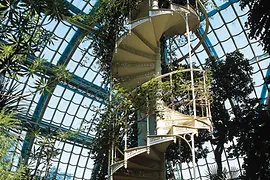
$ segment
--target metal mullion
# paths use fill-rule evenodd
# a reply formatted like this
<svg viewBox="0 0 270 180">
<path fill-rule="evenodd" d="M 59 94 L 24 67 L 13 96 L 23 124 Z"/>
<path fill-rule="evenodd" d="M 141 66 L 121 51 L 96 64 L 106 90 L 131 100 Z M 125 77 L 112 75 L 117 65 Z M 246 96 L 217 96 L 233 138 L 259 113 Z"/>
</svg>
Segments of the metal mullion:
<svg viewBox="0 0 270 180">
<path fill-rule="evenodd" d="M 48 16 L 46 15 L 45 15 L 41 23 L 42 27 L 43 26 L 45 21 Z M 42 50 L 40 52 L 38 57 L 42 56 L 41 55 L 48 43 L 42 48 Z M 45 28 L 44 27 L 44 29 L 45 29 Z"/>
<path fill-rule="evenodd" d="M 84 118 L 82 119 L 85 119 L 87 114 L 88 113 L 90 108 L 88 108 L 88 110 L 85 114 Z M 89 107 L 93 104 L 94 100 L 91 101 L 93 102 L 91 102 Z M 80 104 L 83 102 L 84 97 L 85 98 L 84 96 Z M 72 146 L 73 144 L 73 148 L 75 144 L 74 140 Z M 78 165 L 79 161 L 77 161 L 77 165 Z M 77 166 L 76 167 L 75 171 L 76 173 Z M 77 110 L 78 112 L 79 107 Z M 57 170 L 59 167 L 58 165 Z M 86 164 L 88 162 L 87 160 Z M 82 123 L 84 122 L 83 120 Z M 65 146 L 65 141 L 64 144 Z M 79 157 L 80 159 L 80 154 Z M 84 172 L 83 175 L 84 177 Z M 75 92 L 74 93 L 75 95 Z M 74 117 L 75 117 L 75 116 L 74 115 Z M 72 123 L 73 123 L 73 122 L 72 121 Z M 89 129 L 90 129 L 90 128 L 89 127 Z M 82 149 L 81 150 L 82 152 Z M 89 158 L 89 157 L 88 156 L 88 158 Z M 85 170 L 84 171 L 85 173 Z"/>
<path fill-rule="evenodd" d="M 86 165 L 85 163 L 86 168 L 84 168 L 83 174 L 83 178 L 85 175 L 85 171 L 86 173 L 87 165 L 90 158 L 91 160 L 90 155 L 90 154 L 89 152 L 88 157 L 86 161 Z M 91 127 L 93 123 L 93 122 L 92 120 L 91 125 L 89 128 L 88 132 L 86 134 L 88 135 L 90 131 Z M 88 108 L 88 110 L 86 114 L 85 112 L 85 118 L 86 116 L 86 115 L 89 111 L 91 109 L 89 108 Z M 98 113 L 97 112 L 93 118 L 94 119 L 95 119 Z M 93 99 L 89 107 L 92 105 L 93 101 L 94 102 Z M 100 106 L 101 108 L 101 105 Z"/>
<path fill-rule="evenodd" d="M 86 49 L 79 61 L 72 60 L 72 57 L 71 59 L 72 61 L 77 63 L 77 65 L 73 72 L 75 74 L 76 71 L 80 65 L 82 59 L 86 56 L 87 52 L 91 47 L 89 46 L 91 46 L 93 42 L 90 42 L 92 43 L 88 46 L 87 51 Z M 94 57 L 93 61 L 94 61 L 96 57 Z"/>
<path fill-rule="evenodd" d="M 193 178 L 191 170 L 191 166 L 190 168 L 189 163 L 187 163 L 188 168 L 187 168 L 189 172 L 191 179 L 192 180 Z"/>
<path fill-rule="evenodd" d="M 52 115 L 52 119 L 50 120 L 49 127 L 52 123 L 54 118 L 59 105 L 61 101 L 62 97 L 64 94 L 66 90 L 66 88 L 64 88 L 64 89 L 61 96 L 60 95 L 59 100 L 55 108 L 51 107 L 50 108 L 48 103 L 48 107 L 47 105 L 46 109 L 49 108 L 54 109 L 54 113 Z M 54 94 L 51 95 L 54 96 Z M 57 87 L 56 85 L 56 87 L 55 90 Z M 61 127 L 61 124 L 60 125 Z"/>
<path fill-rule="evenodd" d="M 94 121 L 95 120 L 91 121 L 91 125 L 90 125 L 89 129 L 86 134 L 89 135 L 90 134 L 90 130 L 92 127 Z M 98 113 L 96 113 L 93 119 L 95 119 L 97 117 Z M 103 105 L 101 104 L 100 104 L 99 108 Z M 88 110 L 87 113 L 89 112 Z M 89 109 L 90 111 L 90 108 Z"/>
<path fill-rule="evenodd" d="M 92 81 L 93 85 L 94 83 L 94 82 L 96 79 L 98 75 L 101 75 L 98 73 L 96 73 Z"/>
<path fill-rule="evenodd" d="M 239 24 L 240 24 L 241 27 L 243 32 L 244 32 L 244 34 L 247 40 L 252 52 L 254 56 L 255 58 L 256 56 L 256 55 L 253 48 L 252 47 L 249 39 L 246 32 L 244 27 L 243 26 L 241 21 L 237 13 L 233 4 L 231 3 L 230 3 L 233 10 L 235 14 Z M 246 12 L 245 16 L 247 14 Z"/>
<path fill-rule="evenodd" d="M 244 34 L 247 40 L 252 52 L 254 56 L 255 58 L 256 56 L 256 55 L 253 48 L 252 47 L 249 39 L 246 32 L 244 27 L 243 26 L 241 21 L 235 9 L 234 4 L 233 4 L 230 2 L 232 8 L 235 14 L 239 24 L 240 24 L 241 28 L 242 28 L 242 32 L 244 32 Z M 247 15 L 247 13 L 246 13 L 243 15 Z"/>
<path fill-rule="evenodd" d="M 92 79 L 92 84 L 94 80 L 95 80 L 98 75 L 101 75 L 100 73 L 102 72 L 100 71 L 98 72 L 94 72 L 90 67 L 88 68 L 87 69 L 84 75 L 83 76 L 84 79 L 89 71 L 90 70 L 94 73 L 96 74 L 93 80 Z"/>
<path fill-rule="evenodd" d="M 199 52 L 194 52 L 193 54 L 194 54 L 200 65 L 200 68 L 201 66 L 203 70 L 204 69 L 203 65 L 200 60 L 197 54 Z M 201 54 L 204 50 L 206 52 L 207 55 L 207 53 L 206 50 L 203 49 L 202 51 L 200 51 Z"/>
<path fill-rule="evenodd" d="M 64 150 L 67 154 L 68 153 L 70 152 L 65 150 L 65 146 L 67 143 L 72 144 L 66 141 L 59 141 L 63 143 L 63 148 L 62 146 L 61 152 L 59 158 L 60 159 L 56 162 L 58 162 L 55 171 L 56 169 L 56 173 L 57 173 L 59 169 L 59 165 L 61 164 L 65 164 L 67 163 L 63 163 L 61 160 Z M 68 164 L 67 167 L 66 169 L 68 169 Z M 71 155 L 71 152 L 70 153 Z"/>
<path fill-rule="evenodd" d="M 256 55 L 253 48 L 252 47 L 249 39 L 246 32 L 244 27 L 243 26 L 241 21 L 235 9 L 234 5 L 230 3 L 233 10 L 236 15 L 236 19 L 237 17 L 238 22 L 240 25 L 242 29 L 242 30 L 244 33 L 249 45 L 252 52 L 255 58 L 256 56 Z M 247 15 L 247 13 L 243 14 L 246 15 Z"/>
<path fill-rule="evenodd" d="M 15 79 L 15 77 L 9 82 L 8 83 L 8 87 L 9 85 L 8 89 L 10 89 L 10 88 L 18 83 L 23 86 L 20 90 L 22 91 L 19 95 L 19 96 L 23 95 L 25 90 L 26 90 L 27 82 L 29 81 L 28 77 L 25 82 L 21 82 Z M 22 101 L 20 100 L 24 100 L 24 98 L 20 98 L 18 102 L 17 101 L 16 106 L 19 106 L 19 103 Z M 5 79 L 8 78 L 9 80 L 9 77 L 5 77 Z"/>
<path fill-rule="evenodd" d="M 17 134 L 19 138 L 20 137 L 22 139 L 18 139 L 17 137 L 16 145 L 14 147 L 14 151 L 12 151 L 12 155 L 11 162 L 12 162 L 8 170 L 9 170 L 10 172 L 13 167 L 18 168 L 18 164 L 15 164 L 15 157 L 20 155 L 20 149 L 19 145 L 23 142 L 22 138 L 23 139 L 22 134 L 23 129 L 19 129 L 19 132 L 15 132 L 16 136 Z"/>
<path fill-rule="evenodd" d="M 230 176 L 232 176 L 232 171 L 231 173 L 230 165 L 226 152 L 225 147 L 223 150 L 226 160 L 227 163 Z"/>
<path fill-rule="evenodd" d="M 38 57 L 40 58 L 46 47 L 48 47 L 48 41 L 47 43 L 40 52 Z M 54 34 L 56 33 L 54 33 L 56 29 L 60 23 L 60 21 L 58 21 L 51 32 Z M 47 15 L 44 19 L 44 22 L 46 17 L 47 19 Z M 51 62 L 51 61 L 50 60 L 50 62 Z"/>
<path fill-rule="evenodd" d="M 227 54 L 226 53 L 223 46 L 220 41 L 215 31 L 215 28 L 214 30 L 212 26 L 210 22 L 210 26 L 213 30 L 213 33 L 215 36 L 218 42 L 216 45 L 218 45 L 219 44 L 224 54 L 223 56 Z M 217 58 L 221 58 L 222 56 L 221 57 L 217 57 Z"/>
<path fill-rule="evenodd" d="M 196 162 L 197 168 L 197 169 L 199 176 L 198 176 L 200 180 L 202 180 L 202 176 L 200 170 L 200 165 L 199 167 L 198 162 Z M 197 178 L 196 177 L 196 179 L 197 179 Z"/>
<path fill-rule="evenodd" d="M 182 57 L 184 56 L 183 51 L 182 53 L 181 48 L 178 44 L 174 38 L 173 41 L 173 42 L 176 46 L 179 52 L 181 53 Z M 187 58 L 185 58 L 185 61 L 187 65 L 188 63 Z"/>
<path fill-rule="evenodd" d="M 81 106 L 82 108 L 81 104 L 82 106 L 82 103 L 86 96 L 83 96 L 79 104 L 77 105 L 79 106 L 76 111 L 73 118 L 72 119 L 71 125 L 70 125 L 69 129 L 72 130 L 71 127 L 72 129 L 73 121 L 74 123 L 76 116 L 77 118 L 76 114 L 78 114 L 78 112 L 80 108 Z M 80 126 L 81 126 L 84 120 L 84 118 L 82 118 L 82 122 Z M 74 93 L 75 95 L 75 92 Z"/>
<path fill-rule="evenodd" d="M 77 171 L 78 165 L 79 167 L 79 163 L 81 156 L 82 152 L 84 148 L 85 147 L 81 147 L 81 148 L 80 152 L 79 157 L 75 166 L 75 169 L 74 174 L 76 178 L 76 175 L 75 175 Z M 83 175 L 82 178 L 83 180 Z M 84 158 L 86 158 L 85 156 Z M 80 166 L 80 168 L 81 168 L 81 167 Z"/>
<path fill-rule="evenodd" d="M 56 173 L 58 173 L 60 163 L 61 164 L 66 164 L 67 166 L 65 171 L 64 178 L 65 180 L 67 169 L 69 168 L 69 164 L 71 157 L 73 148 L 75 147 L 73 146 L 72 145 L 72 150 L 70 151 L 65 150 L 65 145 L 67 144 L 71 144 L 65 141 L 61 141 L 63 142 L 63 146 L 61 150 L 62 151 L 60 155 L 58 163 L 56 169 Z M 63 163 L 61 160 L 63 153 L 64 152 L 71 154 L 69 155 L 69 159 L 67 163 Z"/>
<path fill-rule="evenodd" d="M 265 84 L 264 78 L 265 80 L 264 74 L 260 65 L 258 62 L 258 57 L 255 57 L 257 65 L 258 65 L 260 73 L 264 82 L 263 84 Z M 269 90 L 267 86 L 266 86 L 268 90 Z"/>
<path fill-rule="evenodd" d="M 64 37 L 60 39 L 62 40 L 61 41 L 59 45 L 55 51 L 54 49 L 54 54 L 51 58 L 50 62 L 52 65 L 53 63 L 52 64 L 53 61 L 53 60 L 57 54 L 58 52 L 60 56 L 64 56 L 63 55 L 64 52 L 60 53 L 59 50 L 61 46 L 62 46 L 64 41 L 65 41 L 65 39 L 71 30 L 72 29 L 70 26 Z M 76 32 L 75 30 L 75 32 L 74 35 Z M 70 43 L 69 41 L 68 44 Z"/>
<path fill-rule="evenodd" d="M 68 163 L 66 164 L 68 164 L 64 175 L 64 179 L 65 179 L 68 171 L 68 167 L 69 168 L 72 155 L 72 153 L 74 149 L 74 146 L 76 145 L 72 145 L 72 150 L 71 148 L 70 155 L 68 161 Z M 73 179 L 75 176 L 75 171 L 73 174 Z"/>
<path fill-rule="evenodd" d="M 238 166 L 239 166 L 240 174 L 243 175 L 243 174 L 240 162 L 239 157 L 240 156 L 235 157 L 237 158 Z M 234 141 L 232 141 L 233 147 L 235 147 L 235 145 Z"/>
<path fill-rule="evenodd" d="M 251 62 L 250 65 L 256 64 L 258 62 L 258 63 L 262 61 L 264 61 L 270 58 L 269 56 L 264 58 L 263 58 L 257 61 L 257 62 L 255 61 L 256 62 Z M 249 60 L 250 62 L 253 58 Z"/>
<path fill-rule="evenodd" d="M 238 22 L 240 25 L 242 29 L 242 31 L 243 31 L 248 43 L 248 45 L 249 45 L 255 59 L 256 63 L 261 71 L 260 65 L 259 67 L 259 64 L 257 62 L 257 57 L 252 46 L 250 41 L 244 28 L 238 15 L 233 4 L 231 3 L 230 3 L 233 10 L 236 15 Z M 258 96 L 255 89 L 254 85 L 252 85 L 255 96 L 258 98 Z M 262 72 L 261 70 L 262 78 L 263 77 L 264 77 Z M 252 74 L 250 76 L 252 79 Z M 248 13 L 243 14 L 245 15 Z"/>
<path fill-rule="evenodd" d="M 207 162 L 207 157 L 203 159 L 205 160 L 208 171 L 208 172 L 212 172 L 211 171 L 209 167 L 208 160 Z M 209 143 L 211 143 L 210 141 Z M 210 151 L 209 153 L 211 153 Z M 213 153 L 213 150 L 212 151 Z"/>
<path fill-rule="evenodd" d="M 70 101 L 69 102 L 67 106 L 67 112 L 70 107 L 71 107 L 72 101 L 75 96 L 76 92 L 73 92 L 73 94 Z M 59 125 L 61 126 L 59 127 L 61 127 L 65 118 L 67 113 L 64 113 L 64 115 Z M 57 107 L 56 105 L 56 111 L 57 109 L 58 105 Z M 60 102 L 61 101 L 59 101 L 58 106 Z M 61 100 L 61 99 L 60 98 L 60 100 Z M 53 117 L 54 119 L 54 116 Z"/>
</svg>

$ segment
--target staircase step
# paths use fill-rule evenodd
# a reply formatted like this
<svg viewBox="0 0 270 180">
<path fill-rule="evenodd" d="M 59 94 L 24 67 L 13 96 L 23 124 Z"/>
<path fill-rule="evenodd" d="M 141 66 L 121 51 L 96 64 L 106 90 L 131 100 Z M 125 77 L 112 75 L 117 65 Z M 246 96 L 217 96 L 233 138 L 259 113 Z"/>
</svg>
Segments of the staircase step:
<svg viewBox="0 0 270 180">
<path fill-rule="evenodd" d="M 167 142 L 173 141 L 174 139 L 174 137 L 173 136 L 161 135 L 155 135 L 157 136 L 153 135 L 155 136 L 149 136 L 150 142 L 150 146 L 151 146 L 164 143 Z"/>
<path fill-rule="evenodd" d="M 144 156 L 137 156 L 139 157 L 134 158 L 128 161 L 128 169 L 133 169 L 150 170 L 154 170 L 158 171 L 160 168 L 160 163 L 161 162 L 157 161 L 143 157 Z"/>
<path fill-rule="evenodd" d="M 152 19 L 151 17 L 153 27 L 155 30 L 155 36 L 157 40 L 159 40 L 164 32 L 170 27 L 167 27 L 166 25 L 167 23 L 172 16 L 172 11 L 166 10 L 158 10 L 150 12 L 152 13 Z"/>
<path fill-rule="evenodd" d="M 132 30 L 131 33 L 128 33 L 121 38 L 122 39 L 118 41 L 118 45 L 127 45 L 131 47 L 132 48 L 142 51 L 146 53 L 152 54 L 156 54 L 156 51 L 154 51 L 150 48 L 149 48 L 147 44 L 145 44 L 145 42 L 140 39 Z M 153 32 L 148 32 L 151 33 Z"/>
<path fill-rule="evenodd" d="M 151 70 L 146 69 L 145 71 L 139 70 L 143 72 L 138 73 L 138 72 L 123 76 L 118 76 L 118 81 L 121 82 L 132 82 L 132 80 L 136 80 L 133 82 L 141 82 L 140 80 L 144 79 L 142 78 L 146 78 L 148 79 L 155 74 L 154 70 L 150 69 Z"/>
<path fill-rule="evenodd" d="M 148 46 L 152 51 L 153 52 L 158 53 L 159 49 L 159 48 L 155 46 L 155 43 L 154 45 L 150 43 L 147 39 L 140 34 L 134 29 L 132 31 L 134 34 L 135 35 L 143 42 L 144 42 L 144 44 Z"/>
<path fill-rule="evenodd" d="M 147 152 L 147 147 L 145 146 L 139 146 L 141 147 L 130 148 L 125 151 L 126 155 L 126 158 L 129 159 L 133 158 L 134 157 L 143 153 Z"/>
<path fill-rule="evenodd" d="M 113 67 L 113 72 L 117 72 L 118 80 L 123 81 L 125 81 L 125 77 L 129 80 L 136 78 L 136 76 L 141 76 L 144 74 L 150 72 L 148 71 L 152 72 L 151 75 L 152 76 L 154 72 L 155 68 L 155 63 L 145 63 L 135 62 L 131 62 L 125 61 L 127 62 L 120 62 L 116 64 L 113 64 L 112 69 Z"/>
<path fill-rule="evenodd" d="M 111 174 L 113 174 L 117 171 L 124 166 L 124 160 L 116 162 L 115 163 L 111 165 Z"/>
<path fill-rule="evenodd" d="M 143 50 L 133 48 L 133 47 L 126 44 L 122 44 L 122 43 L 117 47 L 123 50 L 133 54 L 139 56 L 155 61 L 156 59 L 156 55 L 154 54 L 149 53 L 142 51 Z"/>
<path fill-rule="evenodd" d="M 120 79 L 121 83 L 121 86 L 127 89 L 133 89 L 140 85 L 141 84 L 145 83 L 146 82 L 154 76 L 155 76 L 155 74 L 154 70 L 150 70 L 150 71 L 143 73 L 139 75 L 135 74 L 131 74 L 130 76 L 127 76 L 122 79 Z"/>
<path fill-rule="evenodd" d="M 139 160 L 141 158 L 143 160 L 148 159 L 154 161 L 160 161 L 162 159 L 161 156 L 162 154 L 163 156 L 163 151 L 161 154 L 160 152 L 162 151 L 157 150 L 154 146 L 150 146 L 149 153 L 150 154 L 146 153 L 142 154 L 139 156 L 138 155 Z"/>
<path fill-rule="evenodd" d="M 194 30 L 194 29 L 198 28 L 199 24 L 199 17 L 196 12 L 192 9 L 188 10 L 187 7 L 176 4 L 172 4 L 172 9 L 174 12 L 172 17 L 170 20 L 170 22 L 168 22 L 167 27 L 169 27 L 165 33 L 164 32 L 165 36 L 180 35 L 185 33 L 186 32 L 185 13 L 188 13 L 189 27 L 190 30 Z M 172 22 L 176 20 L 178 20 L 178 23 L 174 24 L 176 23 Z M 191 11 L 194 13 L 189 13 Z"/>
<path fill-rule="evenodd" d="M 156 180 L 160 179 L 160 172 L 158 171 L 143 170 L 131 169 L 126 169 L 122 168 L 116 172 L 113 177 L 114 180 L 147 180 Z"/>
<path fill-rule="evenodd" d="M 132 24 L 132 31 L 135 32 L 136 35 L 142 39 L 144 40 L 142 41 L 146 41 L 153 47 L 158 48 L 158 43 L 159 39 L 157 40 L 155 35 L 155 31 L 152 24 L 151 19 L 150 17 L 146 18 L 145 17 L 144 21 L 140 20 L 141 21 L 137 21 L 133 23 Z M 139 25 L 137 24 L 142 23 Z"/>
<path fill-rule="evenodd" d="M 169 27 L 166 31 L 165 34 L 166 37 L 174 35 L 180 35 L 185 33 L 186 32 L 185 19 L 184 20 L 183 15 L 177 12 L 173 12 L 173 13 L 167 23 L 166 26 Z"/>
<path fill-rule="evenodd" d="M 172 126 L 169 132 L 169 134 L 176 135 L 182 135 L 186 134 L 195 133 L 197 132 L 197 129 L 184 127 L 174 126 Z"/>
</svg>

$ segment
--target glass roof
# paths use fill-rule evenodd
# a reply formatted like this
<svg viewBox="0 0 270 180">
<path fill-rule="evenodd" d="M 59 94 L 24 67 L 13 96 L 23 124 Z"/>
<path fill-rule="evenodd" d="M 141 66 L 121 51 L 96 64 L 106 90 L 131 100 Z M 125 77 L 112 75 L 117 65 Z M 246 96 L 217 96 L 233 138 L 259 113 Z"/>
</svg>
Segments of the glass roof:
<svg viewBox="0 0 270 180">
<path fill-rule="evenodd" d="M 93 56 L 92 51 L 91 40 L 83 41 L 84 37 L 91 32 L 87 32 L 77 26 L 66 21 L 62 22 L 53 21 L 49 23 L 47 17 L 44 17 L 43 22 L 45 28 L 53 32 L 55 40 L 53 44 L 48 44 L 35 56 L 47 59 L 48 74 L 49 79 L 50 67 L 59 64 L 66 65 L 66 69 L 73 75 L 68 83 L 61 83 L 56 84 L 52 94 L 46 92 L 42 94 L 36 93 L 20 102 L 30 104 L 22 119 L 30 120 L 34 124 L 39 124 L 41 129 L 49 127 L 52 129 L 60 128 L 65 131 L 81 129 L 82 130 L 74 139 L 64 142 L 60 142 L 56 141 L 55 144 L 61 151 L 59 156 L 52 160 L 53 166 L 60 176 L 72 179 L 90 179 L 93 166 L 93 161 L 90 157 L 89 151 L 87 145 L 95 135 L 93 128 L 95 125 L 95 115 L 94 107 L 98 107 L 102 106 L 103 101 L 107 94 L 107 86 L 103 79 L 97 63 L 99 58 Z M 255 82 L 253 96 L 266 99 L 268 88 L 264 83 L 264 79 L 270 75 L 270 66 L 269 54 L 263 52 L 259 42 L 255 40 L 248 39 L 248 31 L 245 27 L 248 9 L 241 10 L 239 6 L 238 0 L 213 0 L 207 9 L 210 22 L 210 26 L 205 41 L 194 53 L 193 60 L 198 64 L 203 66 L 206 58 L 212 55 L 216 56 L 220 59 L 223 59 L 226 53 L 232 52 L 238 49 L 241 52 L 248 58 L 253 68 L 252 76 Z M 70 11 L 74 14 L 80 14 L 89 13 L 95 5 L 96 0 L 67 0 L 72 5 Z M 187 49 L 183 40 L 179 37 L 174 37 L 167 41 L 168 45 L 177 50 L 178 59 L 187 53 Z M 215 164 L 214 159 L 213 150 L 207 159 L 200 159 L 198 162 L 198 171 L 202 180 L 210 166 Z M 26 92 L 34 91 L 34 84 L 35 76 L 31 79 L 22 78 L 18 79 L 21 88 Z M 224 153 L 223 162 L 225 168 L 236 167 L 236 171 L 241 172 L 240 165 L 243 159 L 228 159 Z M 193 47 L 198 43 L 200 35 L 204 34 L 205 24 L 204 17 L 200 17 L 202 21 L 200 29 L 200 34 L 193 34 L 192 43 Z M 181 168 L 185 179 L 190 179 L 192 173 L 189 164 L 183 164 Z M 23 138 L 28 133 L 22 132 Z M 214 147 L 209 142 L 208 147 Z M 20 144 L 19 149 L 24 145 Z M 168 48 L 168 54 L 171 52 Z"/>
</svg>

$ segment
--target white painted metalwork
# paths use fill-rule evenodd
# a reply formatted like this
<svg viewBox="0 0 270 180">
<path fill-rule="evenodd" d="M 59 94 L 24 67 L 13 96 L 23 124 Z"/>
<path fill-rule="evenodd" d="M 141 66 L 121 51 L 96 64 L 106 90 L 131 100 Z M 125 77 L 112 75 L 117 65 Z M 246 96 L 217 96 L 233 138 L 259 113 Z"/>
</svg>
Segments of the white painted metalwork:
<svg viewBox="0 0 270 180">
<path fill-rule="evenodd" d="M 194 30 L 198 27 L 199 21 L 199 17 L 195 10 L 190 7 L 188 2 L 186 7 L 173 4 L 170 2 L 170 9 L 158 9 L 158 0 L 148 1 L 149 12 L 147 17 L 139 16 L 138 20 L 134 17 L 135 20 L 131 23 L 131 28 L 128 35 L 124 35 L 117 43 L 116 50 L 113 59 L 113 65 L 112 74 L 120 83 L 126 89 L 131 90 L 138 86 L 145 85 L 152 79 L 157 81 L 158 85 L 154 91 L 158 99 L 152 99 L 147 94 L 145 102 L 145 112 L 142 112 L 146 117 L 145 125 L 141 127 L 144 137 L 140 139 L 143 141 L 143 145 L 129 149 L 127 146 L 127 125 L 125 125 L 124 143 L 124 161 L 115 160 L 114 144 L 112 144 L 111 156 L 111 169 L 108 173 L 111 178 L 118 169 L 117 178 L 121 174 L 123 179 L 128 173 L 137 174 L 136 168 L 142 168 L 145 174 L 147 174 L 146 163 L 151 165 L 153 160 L 160 163 L 159 170 L 160 174 L 156 174 L 159 180 L 165 179 L 164 172 L 164 152 L 170 143 L 174 142 L 178 139 L 183 139 L 188 145 L 192 153 L 193 169 L 193 176 L 196 180 L 195 161 L 195 154 L 194 137 L 198 132 L 199 129 L 211 129 L 211 118 L 210 105 L 207 95 L 206 74 L 203 70 L 193 68 L 192 55 L 192 51 L 190 43 L 190 30 Z M 164 35 L 184 34 L 185 31 L 188 41 L 188 53 L 190 64 L 190 68 L 176 71 L 161 75 L 160 46 L 159 39 Z M 179 85 L 184 82 L 187 85 L 186 94 L 191 93 L 191 99 L 188 97 L 182 97 L 178 103 L 182 103 L 176 106 L 174 100 L 182 95 L 174 94 L 173 87 Z M 159 84 L 168 82 L 170 89 L 169 104 L 162 98 L 166 90 Z M 149 104 L 150 100 L 155 102 L 155 114 L 150 117 Z M 189 107 L 191 114 L 184 114 L 178 106 Z M 194 72 L 199 75 L 202 81 L 194 83 Z M 181 74 L 190 73 L 190 79 L 181 79 Z M 155 132 L 153 135 L 153 117 L 155 122 Z M 174 77 L 178 77 L 180 82 L 175 82 Z M 197 109 L 200 113 L 196 113 Z M 143 175 L 141 177 L 147 178 Z M 152 169 L 153 172 L 157 171 Z"/>
</svg>

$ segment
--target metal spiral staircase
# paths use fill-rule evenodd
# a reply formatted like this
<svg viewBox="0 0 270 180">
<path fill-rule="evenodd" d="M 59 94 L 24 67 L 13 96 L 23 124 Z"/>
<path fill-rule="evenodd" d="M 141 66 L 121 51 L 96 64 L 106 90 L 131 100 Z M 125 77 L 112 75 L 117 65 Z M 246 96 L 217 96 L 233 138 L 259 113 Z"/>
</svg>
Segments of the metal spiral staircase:
<svg viewBox="0 0 270 180">
<path fill-rule="evenodd" d="M 207 91 L 206 78 L 205 72 L 200 69 L 193 69 L 191 59 L 191 48 L 189 49 L 190 63 L 190 68 L 176 71 L 161 75 L 160 44 L 160 40 L 161 36 L 169 37 L 175 35 L 182 35 L 186 33 L 188 40 L 189 48 L 190 48 L 190 42 L 189 31 L 195 31 L 199 26 L 200 21 L 196 8 L 190 6 L 189 3 L 185 6 L 171 3 L 168 8 L 159 8 L 157 0 L 149 1 L 142 1 L 140 5 L 140 11 L 136 13 L 132 12 L 130 32 L 126 34 L 117 42 L 113 59 L 112 77 L 117 79 L 122 87 L 129 90 L 132 90 L 141 85 L 147 83 L 154 78 L 159 81 L 167 81 L 171 83 L 182 85 L 183 79 L 176 83 L 174 78 L 180 73 L 184 74 L 188 72 L 190 79 L 188 81 L 189 87 L 186 91 L 189 96 L 181 100 L 182 105 L 190 109 L 189 114 L 185 114 L 178 109 L 174 109 L 174 106 L 166 103 L 164 99 L 156 99 L 156 114 L 150 116 L 147 111 L 143 112 L 147 117 L 145 122 L 137 123 L 140 128 L 140 133 L 138 136 L 138 146 L 134 148 L 129 148 L 125 145 L 122 159 L 115 156 L 115 147 L 112 147 L 109 163 L 109 167 L 108 178 L 116 180 L 147 180 L 161 180 L 165 179 L 165 164 L 164 153 L 169 144 L 179 138 L 184 139 L 189 145 L 192 151 L 193 158 L 193 162 L 195 161 L 194 138 L 199 129 L 211 129 L 210 105 L 206 95 Z M 199 74 L 201 81 L 194 81 L 194 73 Z M 161 88 L 156 93 L 165 93 Z M 198 1 L 197 2 L 203 9 L 203 5 Z M 173 105 L 174 104 L 174 96 L 171 100 Z M 194 177 L 196 180 L 196 174 L 194 168 Z"/>
</svg>

